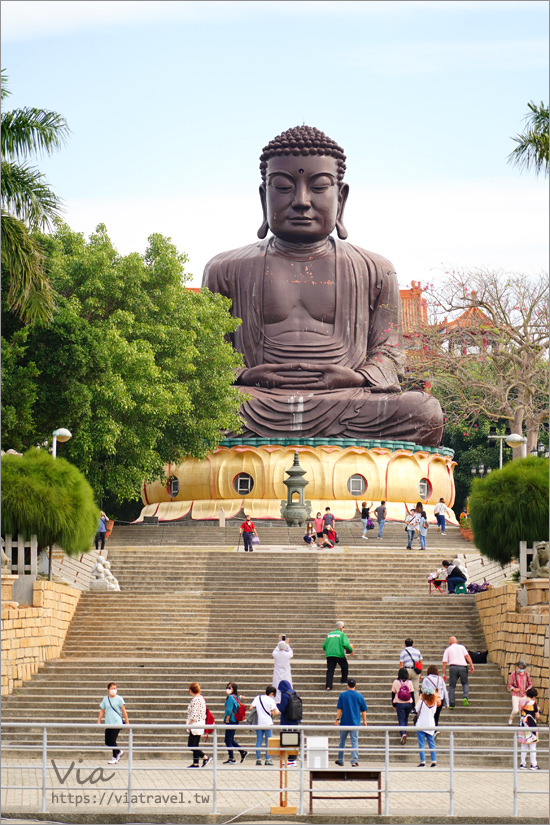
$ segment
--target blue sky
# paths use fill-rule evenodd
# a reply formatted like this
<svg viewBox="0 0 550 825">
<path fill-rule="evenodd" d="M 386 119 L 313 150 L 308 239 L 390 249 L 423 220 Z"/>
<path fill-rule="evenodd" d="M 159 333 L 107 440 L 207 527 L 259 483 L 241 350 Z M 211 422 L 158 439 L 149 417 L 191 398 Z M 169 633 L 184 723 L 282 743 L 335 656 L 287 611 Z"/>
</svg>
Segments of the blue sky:
<svg viewBox="0 0 550 825">
<path fill-rule="evenodd" d="M 7 108 L 26 104 L 54 109 L 66 117 L 72 132 L 67 148 L 39 163 L 55 190 L 65 200 L 67 223 L 88 234 L 103 221 L 120 252 L 145 251 L 147 235 L 157 231 L 169 236 L 190 258 L 188 268 L 198 285 L 205 262 L 217 252 L 254 241 L 260 220 L 258 156 L 265 142 L 288 127 L 304 121 L 323 130 L 345 147 L 351 191 L 346 216 L 350 242 L 386 255 L 396 266 L 400 283 L 437 280 L 441 266 L 487 266 L 537 272 L 548 265 L 548 181 L 513 169 L 505 160 L 513 147 L 510 137 L 521 130 L 528 100 L 548 102 L 548 3 L 535 1 L 446 2 L 176 2 L 4 0 L 2 7 L 2 65 L 7 71 L 12 94 Z"/>
</svg>

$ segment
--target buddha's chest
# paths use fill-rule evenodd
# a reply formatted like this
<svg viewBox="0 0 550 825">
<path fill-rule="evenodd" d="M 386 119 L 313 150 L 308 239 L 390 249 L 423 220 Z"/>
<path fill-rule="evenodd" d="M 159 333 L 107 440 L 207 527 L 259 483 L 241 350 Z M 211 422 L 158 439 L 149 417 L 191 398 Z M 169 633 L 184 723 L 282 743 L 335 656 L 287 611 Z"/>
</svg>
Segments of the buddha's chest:
<svg viewBox="0 0 550 825">
<path fill-rule="evenodd" d="M 335 271 L 335 260 L 333 255 L 307 261 L 292 261 L 277 255 L 267 254 L 263 294 L 263 310 L 264 320 L 268 323 L 278 323 L 297 311 L 314 319 L 330 323 L 334 322 L 336 298 Z"/>
</svg>

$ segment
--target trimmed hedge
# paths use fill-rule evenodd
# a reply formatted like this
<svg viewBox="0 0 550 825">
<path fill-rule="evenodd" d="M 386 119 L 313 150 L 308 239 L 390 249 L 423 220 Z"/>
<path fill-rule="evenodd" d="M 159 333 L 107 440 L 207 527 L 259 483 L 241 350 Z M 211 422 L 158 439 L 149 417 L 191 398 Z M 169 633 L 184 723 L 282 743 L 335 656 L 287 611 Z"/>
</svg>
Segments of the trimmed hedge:
<svg viewBox="0 0 550 825">
<path fill-rule="evenodd" d="M 77 467 L 62 458 L 53 458 L 47 451 L 33 448 L 22 456 L 6 455 L 1 457 L 2 480 L 1 503 L 1 534 L 22 534 L 27 538 L 36 533 L 39 547 L 44 547 L 51 544 L 58 544 L 68 555 L 78 555 L 91 549 L 93 537 L 97 529 L 100 512 L 95 503 L 92 488 Z"/>
<path fill-rule="evenodd" d="M 493 471 L 483 479 L 474 479 L 469 500 L 470 515 L 476 547 L 486 556 L 504 565 L 519 556 L 519 541 L 525 541 L 531 547 L 536 541 L 549 540 L 549 459 L 529 457 L 507 463 L 501 470 Z"/>
</svg>

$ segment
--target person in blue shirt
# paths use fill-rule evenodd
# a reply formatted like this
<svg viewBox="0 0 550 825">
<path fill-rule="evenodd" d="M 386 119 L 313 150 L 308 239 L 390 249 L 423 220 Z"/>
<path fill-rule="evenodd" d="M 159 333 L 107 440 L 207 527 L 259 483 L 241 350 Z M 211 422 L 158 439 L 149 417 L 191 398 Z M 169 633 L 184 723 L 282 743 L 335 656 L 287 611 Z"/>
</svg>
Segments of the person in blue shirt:
<svg viewBox="0 0 550 825">
<path fill-rule="evenodd" d="M 129 724 L 129 721 L 124 700 L 118 693 L 117 684 L 114 682 L 109 682 L 108 687 L 108 693 L 99 705 L 100 709 L 97 723 L 101 724 L 103 717 L 105 717 L 105 725 Z M 117 743 L 117 738 L 121 728 L 105 728 L 105 746 L 112 748 L 112 757 L 108 764 L 117 764 L 125 751 L 116 747 Z"/>
<path fill-rule="evenodd" d="M 229 682 L 226 688 L 226 694 L 227 696 L 224 707 L 224 720 L 225 724 L 233 724 L 238 725 L 235 715 L 239 709 L 238 692 L 237 684 Z M 228 759 L 223 764 L 235 764 L 234 752 L 233 748 L 239 749 L 242 764 L 249 752 L 241 748 L 235 739 L 235 729 L 225 729 L 225 744 L 228 749 Z"/>
<path fill-rule="evenodd" d="M 97 530 L 95 537 L 95 549 L 98 550 L 99 548 L 99 543 L 101 543 L 101 550 L 103 550 L 105 546 L 105 540 L 107 528 L 107 516 L 102 510 L 101 512 Z"/>
<path fill-rule="evenodd" d="M 367 725 L 367 705 L 362 694 L 356 690 L 357 681 L 350 676 L 347 680 L 347 690 L 340 694 L 337 705 L 336 726 Z M 351 747 L 351 767 L 357 767 L 359 763 L 358 740 L 358 731 L 348 731 L 342 730 L 340 734 L 338 757 L 335 761 L 338 766 L 344 766 L 344 749 L 349 732 Z"/>
</svg>

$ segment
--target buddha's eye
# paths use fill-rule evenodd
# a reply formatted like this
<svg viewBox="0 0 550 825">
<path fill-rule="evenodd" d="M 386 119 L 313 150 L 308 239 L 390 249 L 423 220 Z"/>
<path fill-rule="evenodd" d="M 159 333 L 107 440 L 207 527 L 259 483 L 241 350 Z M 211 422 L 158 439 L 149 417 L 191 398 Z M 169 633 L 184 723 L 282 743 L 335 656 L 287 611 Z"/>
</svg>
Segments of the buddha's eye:
<svg viewBox="0 0 550 825">
<path fill-rule="evenodd" d="M 289 193 L 293 190 L 293 186 L 289 179 L 285 177 L 281 176 L 275 176 L 271 178 L 270 183 L 278 192 L 285 193 Z"/>
<path fill-rule="evenodd" d="M 329 187 L 333 185 L 333 182 L 331 178 L 325 175 L 315 178 L 311 186 L 311 190 L 317 193 L 326 191 Z"/>
</svg>

